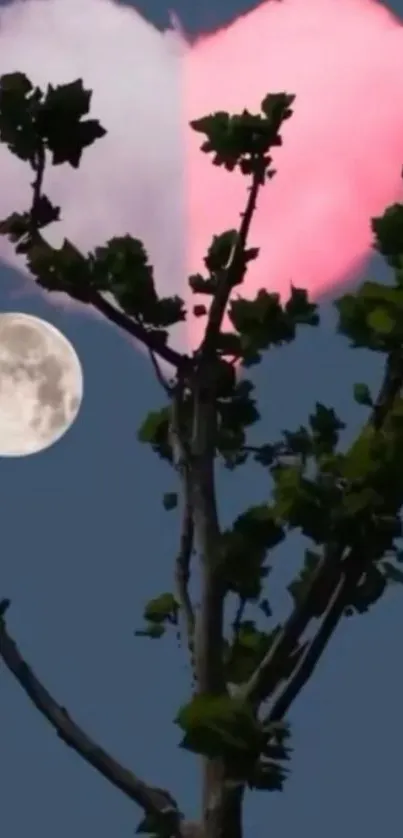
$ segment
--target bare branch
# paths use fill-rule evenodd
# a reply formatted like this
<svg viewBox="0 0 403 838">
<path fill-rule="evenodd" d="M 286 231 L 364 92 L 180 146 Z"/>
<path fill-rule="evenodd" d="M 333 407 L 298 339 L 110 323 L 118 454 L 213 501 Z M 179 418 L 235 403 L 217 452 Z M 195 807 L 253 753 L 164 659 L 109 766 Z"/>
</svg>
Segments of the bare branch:
<svg viewBox="0 0 403 838">
<path fill-rule="evenodd" d="M 179 836 L 181 832 L 180 823 L 181 815 L 175 802 L 169 793 L 148 785 L 119 763 L 91 739 L 87 735 L 72 719 L 65 708 L 57 703 L 35 675 L 30 667 L 23 658 L 17 646 L 8 633 L 5 622 L 4 615 L 10 603 L 3 599 L 0 603 L 0 656 L 8 669 L 14 676 L 33 704 L 52 726 L 60 738 L 113 785 L 135 802 L 148 814 L 160 819 L 172 821 L 173 826 L 170 834 Z"/>
<path fill-rule="evenodd" d="M 193 605 L 189 593 L 190 563 L 194 540 L 194 528 L 191 483 L 191 468 L 188 436 L 189 431 L 186 427 L 186 422 L 183 416 L 184 400 L 184 383 L 180 375 L 176 387 L 170 390 L 171 400 L 171 414 L 170 433 L 175 467 L 178 472 L 181 485 L 182 501 L 183 509 L 179 552 L 176 560 L 175 571 L 176 591 L 181 613 L 185 623 L 186 634 L 192 670 L 194 671 L 194 646 L 195 618 Z"/>
<path fill-rule="evenodd" d="M 184 487 L 184 491 L 181 533 L 180 540 L 180 549 L 176 560 L 175 575 L 177 596 L 180 608 L 185 624 L 188 647 L 191 659 L 192 669 L 194 665 L 194 645 L 195 617 L 194 610 L 188 588 L 190 576 L 190 563 L 193 546 L 194 530 L 189 480 L 189 476 L 185 475 L 183 479 Z"/>
<path fill-rule="evenodd" d="M 170 397 L 173 389 L 163 375 L 157 359 L 155 354 L 153 350 L 149 349 L 148 351 L 157 379 L 161 386 L 164 390 L 166 394 Z"/>
<path fill-rule="evenodd" d="M 367 558 L 359 560 L 357 556 L 350 556 L 346 562 L 346 569 L 333 595 L 322 623 L 316 634 L 309 644 L 305 654 L 299 663 L 286 686 L 275 702 L 271 710 L 264 721 L 271 722 L 282 720 L 290 707 L 312 675 L 340 621 L 345 609 L 349 602 L 349 596 L 357 583 L 368 560 Z"/>
<path fill-rule="evenodd" d="M 298 642 L 312 618 L 312 606 L 325 579 L 334 576 L 336 585 L 339 577 L 338 570 L 341 559 L 341 551 L 338 545 L 333 545 L 328 548 L 314 572 L 311 583 L 299 604 L 295 607 L 271 646 L 268 652 L 249 679 L 240 692 L 244 698 L 257 705 L 267 699 L 273 687 L 271 675 L 283 657 L 287 657 L 292 651 Z"/>
</svg>

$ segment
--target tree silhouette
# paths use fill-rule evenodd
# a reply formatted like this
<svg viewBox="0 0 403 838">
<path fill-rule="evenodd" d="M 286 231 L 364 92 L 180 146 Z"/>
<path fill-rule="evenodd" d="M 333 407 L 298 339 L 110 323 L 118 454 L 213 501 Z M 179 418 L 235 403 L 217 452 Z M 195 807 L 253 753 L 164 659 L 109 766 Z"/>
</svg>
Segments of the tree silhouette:
<svg viewBox="0 0 403 838">
<path fill-rule="evenodd" d="M 189 285 L 197 300 L 192 313 L 207 322 L 200 345 L 188 356 L 169 346 L 169 327 L 186 319 L 185 302 L 178 296 L 161 298 L 155 288 L 152 269 L 142 243 L 128 235 L 114 238 L 85 256 L 67 239 L 59 249 L 51 247 L 41 233 L 48 224 L 60 218 L 60 211 L 41 191 L 46 162 L 79 168 L 82 151 L 106 133 L 97 120 L 87 118 L 92 94 L 80 80 L 43 91 L 18 72 L 0 78 L 0 140 L 34 172 L 32 206 L 25 213 L 13 213 L 0 223 L 0 232 L 13 242 L 17 253 L 23 254 L 38 285 L 50 291 L 62 291 L 91 306 L 145 345 L 164 393 L 165 405 L 145 418 L 138 435 L 176 474 L 178 491 L 163 496 L 166 510 L 179 509 L 181 524 L 180 544 L 172 573 L 174 591 L 158 593 L 144 608 L 144 627 L 135 634 L 157 639 L 172 628 L 186 638 L 191 674 L 188 702 L 180 708 L 175 721 L 182 733 L 181 746 L 201 757 L 204 765 L 201 822 L 190 822 L 170 793 L 143 781 L 90 739 L 40 682 L 8 633 L 6 622 L 7 598 L 0 603 L 0 655 L 27 695 L 64 741 L 144 811 L 137 832 L 165 838 L 241 838 L 244 790 L 282 790 L 290 756 L 287 712 L 312 674 L 342 617 L 367 611 L 382 595 L 389 582 L 402 582 L 401 513 L 403 498 L 403 205 L 396 204 L 372 221 L 374 244 L 392 270 L 394 278 L 388 286 L 366 281 L 355 294 L 346 294 L 336 302 L 340 332 L 355 346 L 384 354 L 384 375 L 379 394 L 373 397 L 365 383 L 356 384 L 353 397 L 368 410 L 360 434 L 347 450 L 343 450 L 338 439 L 344 424 L 333 409 L 317 402 L 305 426 L 283 432 L 281 439 L 253 446 L 249 429 L 260 419 L 253 386 L 244 371 L 261 362 L 263 352 L 293 341 L 300 326 L 318 326 L 320 314 L 305 289 L 292 287 L 287 302 L 263 289 L 250 301 L 239 294 L 249 263 L 258 258 L 258 248 L 248 246 L 248 233 L 260 190 L 272 176 L 270 149 L 281 144 L 280 127 L 292 114 L 293 96 L 285 93 L 270 94 L 262 101 L 260 114 L 219 112 L 192 122 L 192 128 L 205 136 L 201 151 L 213 155 L 213 165 L 239 170 L 250 184 L 240 227 L 215 236 L 204 260 L 207 275 L 189 276 Z M 266 470 L 272 488 L 271 497 L 247 509 L 226 529 L 220 527 L 215 476 L 216 462 L 234 471 L 249 461 Z M 275 624 L 265 588 L 273 549 L 297 529 L 312 543 L 304 555 L 299 574 L 289 586 L 292 604 L 287 620 Z M 200 579 L 197 603 L 191 597 L 188 583 L 197 561 Z M 229 598 L 237 600 L 236 616 L 231 626 L 224 619 L 224 608 Z M 172 378 L 167 381 L 160 367 L 161 359 L 172 367 Z M 230 334 L 221 328 L 226 311 L 233 328 Z"/>
</svg>

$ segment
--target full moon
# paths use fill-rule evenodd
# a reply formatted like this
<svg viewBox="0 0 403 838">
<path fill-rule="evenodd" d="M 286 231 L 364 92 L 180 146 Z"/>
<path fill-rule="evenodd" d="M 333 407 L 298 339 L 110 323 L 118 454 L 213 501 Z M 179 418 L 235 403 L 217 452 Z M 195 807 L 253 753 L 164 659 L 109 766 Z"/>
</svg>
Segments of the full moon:
<svg viewBox="0 0 403 838">
<path fill-rule="evenodd" d="M 44 320 L 24 313 L 1 313 L 0 318 L 0 457 L 19 457 L 39 452 L 51 446 L 63 436 L 77 418 L 83 395 L 83 377 L 80 361 L 72 345 L 60 331 Z"/>
</svg>

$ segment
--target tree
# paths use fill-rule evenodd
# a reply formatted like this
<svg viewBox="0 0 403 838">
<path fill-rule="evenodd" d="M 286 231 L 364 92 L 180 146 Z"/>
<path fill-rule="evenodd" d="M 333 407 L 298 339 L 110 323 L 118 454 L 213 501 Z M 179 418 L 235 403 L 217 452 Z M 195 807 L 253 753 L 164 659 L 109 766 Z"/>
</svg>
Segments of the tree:
<svg viewBox="0 0 403 838">
<path fill-rule="evenodd" d="M 173 628 L 185 637 L 192 679 L 187 703 L 179 709 L 175 722 L 182 733 L 181 745 L 203 761 L 203 802 L 200 823 L 189 822 L 169 792 L 152 786 L 118 763 L 77 725 L 44 687 L 7 631 L 6 614 L 10 602 L 3 598 L 0 608 L 0 655 L 27 695 L 64 741 L 144 811 L 136 832 L 165 837 L 241 838 L 244 790 L 282 790 L 290 756 L 287 713 L 316 667 L 340 621 L 348 615 L 366 612 L 382 595 L 389 582 L 402 582 L 401 511 L 403 500 L 403 218 L 403 206 L 397 203 L 371 222 L 376 246 L 394 273 L 389 286 L 365 281 L 356 293 L 343 295 L 336 303 L 340 332 L 355 346 L 384 354 L 384 380 L 375 398 L 363 382 L 355 385 L 354 398 L 368 410 L 361 432 L 346 451 L 338 440 L 344 424 L 333 409 L 317 402 L 305 426 L 284 431 L 280 439 L 253 446 L 249 431 L 259 418 L 253 382 L 246 377 L 247 369 L 261 362 L 263 352 L 293 341 L 299 328 L 319 324 L 319 311 L 304 289 L 292 287 L 287 302 L 263 289 L 249 302 L 238 293 L 250 262 L 258 258 L 258 248 L 248 246 L 248 233 L 260 190 L 272 175 L 270 149 L 281 144 L 280 127 L 292 114 L 293 95 L 274 93 L 263 99 L 260 114 L 219 112 L 192 122 L 192 128 L 205 136 L 201 151 L 213 155 L 213 165 L 240 171 L 250 183 L 240 227 L 215 236 L 204 260 L 207 274 L 188 277 L 191 290 L 208 301 L 195 304 L 193 314 L 206 320 L 202 342 L 191 355 L 181 354 L 168 345 L 169 327 L 186 319 L 185 302 L 178 296 L 161 298 L 155 288 L 152 269 L 142 243 L 128 235 L 114 238 L 85 256 L 66 239 L 60 249 L 52 248 L 41 233 L 61 212 L 41 191 L 45 164 L 79 166 L 83 150 L 106 133 L 97 120 L 87 118 L 92 94 L 80 80 L 43 91 L 18 72 L 0 78 L 0 140 L 34 171 L 32 205 L 25 213 L 13 213 L 0 223 L 0 232 L 13 242 L 17 253 L 23 254 L 38 285 L 50 291 L 62 291 L 91 306 L 145 345 L 164 393 L 165 406 L 147 416 L 139 431 L 139 439 L 170 464 L 177 477 L 178 491 L 163 496 L 166 510 L 180 508 L 181 537 L 173 573 L 174 592 L 158 592 L 144 609 L 145 626 L 135 634 L 157 639 Z M 273 494 L 245 511 L 226 529 L 220 528 L 215 477 L 216 462 L 233 471 L 253 461 L 267 472 Z M 287 620 L 275 624 L 265 587 L 275 548 L 295 528 L 312 542 L 289 589 L 293 603 Z M 199 603 L 192 602 L 188 582 L 197 559 L 200 569 Z M 236 603 L 235 619 L 229 627 L 224 619 L 224 607 L 228 600 Z M 161 359 L 171 366 L 174 375 L 167 381 L 160 366 Z M 231 334 L 221 328 L 226 310 L 233 328 Z"/>
</svg>

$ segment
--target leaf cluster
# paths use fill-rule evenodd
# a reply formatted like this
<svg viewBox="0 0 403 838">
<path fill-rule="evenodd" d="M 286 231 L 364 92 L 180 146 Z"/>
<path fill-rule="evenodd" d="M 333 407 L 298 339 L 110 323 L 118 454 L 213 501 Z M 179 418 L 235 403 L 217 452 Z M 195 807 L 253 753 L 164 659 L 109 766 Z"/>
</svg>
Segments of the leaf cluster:
<svg viewBox="0 0 403 838">
<path fill-rule="evenodd" d="M 167 626 L 172 625 L 176 626 L 178 621 L 178 614 L 179 606 L 173 594 L 169 592 L 165 592 L 154 598 L 148 601 L 144 609 L 143 617 L 147 626 L 143 629 L 135 631 L 135 636 L 140 637 L 148 637 L 152 639 L 159 639 L 165 632 Z"/>
<path fill-rule="evenodd" d="M 282 145 L 282 141 L 279 131 L 283 122 L 291 117 L 293 104 L 295 96 L 284 93 L 270 94 L 261 102 L 261 114 L 251 114 L 245 109 L 241 114 L 231 115 L 221 111 L 190 122 L 191 126 L 195 131 L 206 134 L 207 138 L 201 146 L 202 151 L 213 154 L 213 165 L 225 167 L 229 171 L 233 171 L 237 166 L 244 175 L 252 174 L 257 159 L 263 159 L 268 167 L 272 158 L 267 154 L 271 148 Z"/>
<path fill-rule="evenodd" d="M 176 719 L 176 723 L 184 733 L 181 743 L 182 748 L 213 758 L 218 757 L 223 758 L 229 767 L 231 779 L 245 782 L 252 788 L 263 790 L 281 789 L 287 772 L 284 764 L 289 758 L 289 751 L 285 744 L 288 732 L 285 726 L 273 726 L 268 729 L 257 719 L 256 715 L 248 704 L 227 694 L 221 695 L 196 695 L 185 705 L 181 707 Z"/>
<path fill-rule="evenodd" d="M 104 136 L 106 132 L 97 119 L 83 119 L 89 112 L 92 92 L 84 89 L 82 79 L 78 79 L 68 84 L 55 87 L 49 84 L 45 95 L 39 87 L 34 87 L 25 74 L 18 72 L 2 75 L 0 82 L 0 140 L 6 144 L 12 153 L 21 159 L 35 165 L 39 154 L 44 144 L 51 153 L 53 166 L 68 163 L 75 168 L 79 166 L 83 149 L 91 145 L 95 140 Z"/>
</svg>

